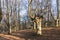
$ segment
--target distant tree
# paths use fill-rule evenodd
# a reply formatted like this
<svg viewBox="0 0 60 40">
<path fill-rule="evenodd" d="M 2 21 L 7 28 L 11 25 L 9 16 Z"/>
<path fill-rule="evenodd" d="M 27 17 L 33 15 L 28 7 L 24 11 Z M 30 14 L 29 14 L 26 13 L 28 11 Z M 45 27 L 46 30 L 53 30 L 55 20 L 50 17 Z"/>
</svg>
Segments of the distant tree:
<svg viewBox="0 0 60 40">
<path fill-rule="evenodd" d="M 57 27 L 60 26 L 60 0 L 56 0 L 57 6 L 57 26 L 56 24 Z"/>
<path fill-rule="evenodd" d="M 0 1 L 0 22 L 2 19 L 2 13 L 1 4 L 1 0 Z"/>
</svg>

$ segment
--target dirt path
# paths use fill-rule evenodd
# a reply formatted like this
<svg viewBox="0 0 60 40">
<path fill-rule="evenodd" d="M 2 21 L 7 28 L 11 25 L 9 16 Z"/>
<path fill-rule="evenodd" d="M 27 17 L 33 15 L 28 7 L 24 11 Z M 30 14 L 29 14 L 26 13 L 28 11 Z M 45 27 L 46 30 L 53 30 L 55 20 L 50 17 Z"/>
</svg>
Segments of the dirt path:
<svg viewBox="0 0 60 40">
<path fill-rule="evenodd" d="M 50 29 L 46 28 L 45 30 L 45 27 L 42 31 L 43 34 L 41 36 L 35 35 L 34 31 L 30 30 L 25 30 L 14 32 L 12 35 L 22 38 L 26 40 L 60 40 L 60 28 L 48 28 Z"/>
<path fill-rule="evenodd" d="M 49 28 L 44 29 L 46 28 L 42 29 L 42 33 L 44 33 L 40 36 L 36 35 L 34 31 L 30 30 L 21 30 L 16 32 L 12 32 L 12 34 L 10 35 L 4 34 L 0 34 L 0 40 L 60 40 L 60 28 L 53 28 L 55 29 L 51 28 L 47 29 Z"/>
<path fill-rule="evenodd" d="M 8 40 L 8 39 L 1 37 L 0 36 L 0 40 Z"/>
<path fill-rule="evenodd" d="M 0 34 L 0 38 L 2 38 L 0 40 L 21 40 L 21 38 L 15 36 L 3 34 Z M 22 40 L 23 40 L 23 39 L 22 38 Z"/>
</svg>

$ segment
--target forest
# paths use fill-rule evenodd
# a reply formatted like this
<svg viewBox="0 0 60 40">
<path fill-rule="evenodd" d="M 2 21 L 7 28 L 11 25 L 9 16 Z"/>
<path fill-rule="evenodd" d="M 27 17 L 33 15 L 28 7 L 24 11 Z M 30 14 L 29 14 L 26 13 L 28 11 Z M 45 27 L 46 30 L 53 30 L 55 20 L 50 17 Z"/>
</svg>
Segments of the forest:
<svg viewBox="0 0 60 40">
<path fill-rule="evenodd" d="M 0 40 L 60 40 L 60 0 L 0 0 Z"/>
</svg>

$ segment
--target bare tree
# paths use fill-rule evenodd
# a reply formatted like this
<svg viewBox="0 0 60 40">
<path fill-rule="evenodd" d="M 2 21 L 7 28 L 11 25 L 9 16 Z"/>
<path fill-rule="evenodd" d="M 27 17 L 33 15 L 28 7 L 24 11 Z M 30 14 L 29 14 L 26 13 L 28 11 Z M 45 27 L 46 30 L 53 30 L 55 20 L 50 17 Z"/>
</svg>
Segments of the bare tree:
<svg viewBox="0 0 60 40">
<path fill-rule="evenodd" d="M 57 6 L 57 26 L 56 24 L 57 27 L 60 26 L 60 5 L 59 7 L 60 3 L 60 0 L 56 0 Z"/>
<path fill-rule="evenodd" d="M 18 20 L 18 25 L 19 27 L 18 28 L 20 29 L 20 0 L 18 0 L 18 11 L 17 15 L 18 13 L 17 17 L 18 15 L 18 19 L 17 22 Z"/>
<path fill-rule="evenodd" d="M 1 0 L 0 1 L 0 22 L 2 18 L 2 13 L 1 4 Z"/>
<path fill-rule="evenodd" d="M 31 5 L 32 1 L 34 1 L 34 0 L 28 0 L 29 5 L 28 5 L 28 14 L 29 14 L 29 16 L 31 18 L 31 20 L 34 23 L 34 27 L 36 27 L 36 32 L 37 34 L 42 35 L 42 31 L 41 31 L 41 22 L 42 22 L 42 16 L 39 15 L 40 13 L 37 14 L 36 10 L 37 10 L 37 6 L 39 5 L 39 0 L 38 0 L 38 2 L 36 3 L 37 5 L 36 5 L 36 8 L 33 9 L 31 8 L 32 5 Z M 32 16 L 32 11 L 31 10 L 34 10 L 34 12 Z M 35 1 L 36 1 L 36 0 Z M 35 26 L 36 25 L 36 26 Z"/>
</svg>

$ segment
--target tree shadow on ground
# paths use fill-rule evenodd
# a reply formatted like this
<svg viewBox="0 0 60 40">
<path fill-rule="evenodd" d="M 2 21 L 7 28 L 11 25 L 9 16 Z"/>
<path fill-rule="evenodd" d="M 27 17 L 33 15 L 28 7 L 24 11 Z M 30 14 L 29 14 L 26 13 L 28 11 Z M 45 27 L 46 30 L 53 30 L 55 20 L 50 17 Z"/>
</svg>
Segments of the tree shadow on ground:
<svg viewBox="0 0 60 40">
<path fill-rule="evenodd" d="M 1 37 L 0 36 L 0 40 L 8 40 L 8 39 Z"/>
<path fill-rule="evenodd" d="M 12 35 L 22 38 L 26 40 L 59 40 L 59 38 L 53 36 L 56 36 L 54 35 L 53 35 L 49 32 L 51 31 L 46 31 L 50 33 L 50 34 L 37 35 L 36 34 L 35 32 L 31 31 L 27 30 L 29 31 L 22 31 L 14 33 Z M 45 33 L 46 33 L 46 32 L 45 31 Z M 59 37 L 60 37 L 60 36 L 59 35 Z M 21 40 L 22 40 L 22 39 L 21 38 Z"/>
</svg>

